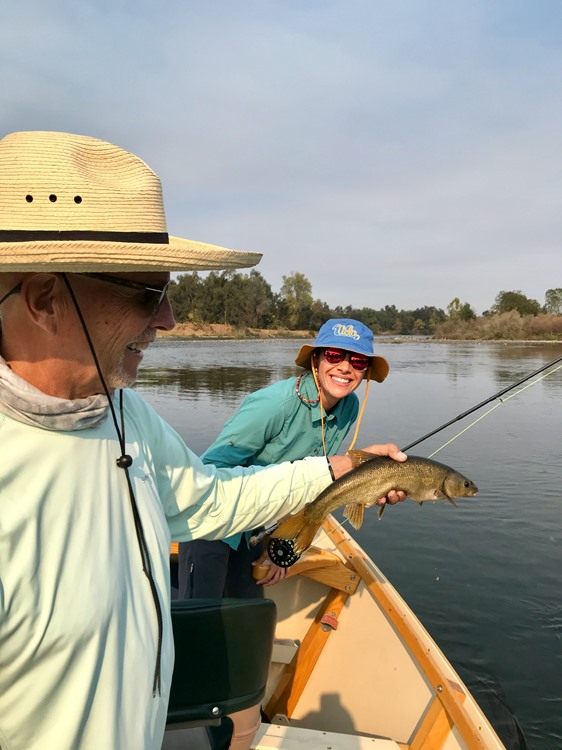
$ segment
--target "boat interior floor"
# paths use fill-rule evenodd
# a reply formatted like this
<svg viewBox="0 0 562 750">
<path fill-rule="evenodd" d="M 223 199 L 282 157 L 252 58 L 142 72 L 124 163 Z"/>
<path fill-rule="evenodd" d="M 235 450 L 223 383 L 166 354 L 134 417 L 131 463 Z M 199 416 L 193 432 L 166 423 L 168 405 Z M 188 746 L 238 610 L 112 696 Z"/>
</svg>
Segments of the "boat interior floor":
<svg viewBox="0 0 562 750">
<path fill-rule="evenodd" d="M 398 744 L 393 740 L 342 734 L 302 728 L 285 726 L 274 724 L 262 723 L 251 746 L 252 750 L 299 750 L 308 748 L 315 750 L 402 750 L 403 746 Z M 211 750 L 211 746 L 204 726 L 166 732 L 162 750 Z"/>
</svg>

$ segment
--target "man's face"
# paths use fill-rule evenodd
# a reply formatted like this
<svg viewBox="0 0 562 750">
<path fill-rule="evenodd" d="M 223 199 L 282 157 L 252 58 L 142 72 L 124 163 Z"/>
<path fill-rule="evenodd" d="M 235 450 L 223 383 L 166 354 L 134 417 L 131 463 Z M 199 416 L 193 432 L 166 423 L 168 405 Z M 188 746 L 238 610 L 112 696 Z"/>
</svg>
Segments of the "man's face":
<svg viewBox="0 0 562 750">
<path fill-rule="evenodd" d="M 169 281 L 169 272 L 142 272 L 138 273 L 108 273 L 113 282 L 77 274 L 67 274 L 81 310 L 97 356 L 104 379 L 110 391 L 131 385 L 135 382 L 144 351 L 155 338 L 158 329 L 170 330 L 175 324 L 169 300 L 165 296 L 158 308 L 154 309 L 159 297 L 158 293 L 121 285 L 115 282 L 120 279 L 147 286 L 159 290 Z M 75 327 L 82 327 L 77 319 L 74 324 L 74 338 L 84 335 L 84 345 L 79 348 L 83 353 L 81 358 L 87 369 L 90 388 L 95 387 L 94 392 L 101 392 L 101 386 L 93 360 L 86 343 L 85 334 Z"/>
</svg>

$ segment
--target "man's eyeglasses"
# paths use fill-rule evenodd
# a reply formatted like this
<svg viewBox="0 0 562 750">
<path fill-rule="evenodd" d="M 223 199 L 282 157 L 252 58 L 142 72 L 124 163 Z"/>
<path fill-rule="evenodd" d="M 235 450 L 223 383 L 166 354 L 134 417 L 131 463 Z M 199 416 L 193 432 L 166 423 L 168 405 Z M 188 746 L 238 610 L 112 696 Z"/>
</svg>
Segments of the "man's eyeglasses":
<svg viewBox="0 0 562 750">
<path fill-rule="evenodd" d="M 367 370 L 371 363 L 371 358 L 365 355 L 358 354 L 341 349 L 335 348 L 327 348 L 322 350 L 325 358 L 328 363 L 332 365 L 338 364 L 348 357 L 351 365 L 354 369 L 360 372 Z"/>
<path fill-rule="evenodd" d="M 165 297 L 172 282 L 168 282 L 162 287 L 155 287 L 126 279 L 101 273 L 86 272 L 77 274 L 80 275 L 133 289 L 144 294 L 141 304 L 149 311 L 152 316 L 156 315 Z"/>
<path fill-rule="evenodd" d="M 0 299 L 0 305 L 5 301 L 11 296 L 20 292 L 22 287 L 22 281 L 15 286 L 7 293 Z"/>
</svg>

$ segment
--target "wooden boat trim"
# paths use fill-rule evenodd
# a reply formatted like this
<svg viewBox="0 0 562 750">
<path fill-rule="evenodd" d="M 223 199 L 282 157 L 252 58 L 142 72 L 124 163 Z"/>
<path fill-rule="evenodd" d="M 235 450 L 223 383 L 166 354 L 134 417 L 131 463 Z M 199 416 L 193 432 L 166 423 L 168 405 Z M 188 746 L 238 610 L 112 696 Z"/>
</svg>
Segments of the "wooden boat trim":
<svg viewBox="0 0 562 750">
<path fill-rule="evenodd" d="M 404 617 L 396 608 L 372 569 L 351 539 L 331 515 L 324 522 L 323 528 L 344 556 L 356 570 L 371 593 L 377 600 L 414 657 L 419 663 L 435 692 L 437 699 L 469 744 L 469 750 L 485 747 L 481 734 L 471 719 L 463 705 L 466 695 L 461 686 L 452 680 L 444 679 L 440 670 L 430 651 L 422 644 Z M 428 747 L 441 747 L 431 743 Z"/>
<path fill-rule="evenodd" d="M 344 562 L 334 553 L 311 546 L 303 555 L 288 571 L 288 576 L 299 574 L 349 594 L 355 593 L 361 579 L 353 567 Z"/>
<path fill-rule="evenodd" d="M 409 750 L 427 750 L 427 748 L 442 748 L 454 725 L 437 696 L 435 697 L 426 713 L 418 730 L 409 746 Z M 462 696 L 460 700 L 465 700 Z"/>
<path fill-rule="evenodd" d="M 332 515 L 323 522 L 322 531 L 330 541 L 331 551 L 318 547 L 311 547 L 288 572 L 288 577 L 302 576 L 320 583 L 328 589 L 327 593 L 315 601 L 318 608 L 313 620 L 299 635 L 302 641 L 288 639 L 294 650 L 292 657 L 288 648 L 284 666 L 276 659 L 277 669 L 276 684 L 265 707 L 265 713 L 274 721 L 283 725 L 289 723 L 294 716 L 298 717 L 308 684 L 329 641 L 332 629 L 321 622 L 327 619 L 334 628 L 350 596 L 355 593 L 360 583 L 362 592 L 367 590 L 407 651 L 424 681 L 428 691 L 417 721 L 406 744 L 396 743 L 402 750 L 442 750 L 453 733 L 461 736 L 468 750 L 484 750 L 486 746 L 484 738 L 490 726 L 484 717 L 475 712 L 468 692 L 437 646 L 426 635 L 422 625 L 381 572 Z M 170 551 L 172 557 L 178 555 L 178 544 L 173 542 Z"/>
<path fill-rule="evenodd" d="M 278 685 L 272 695 L 265 709 L 266 715 L 270 717 L 280 714 L 290 718 L 300 698 L 310 676 L 332 631 L 331 629 L 323 630 L 321 620 L 325 615 L 329 615 L 337 619 L 348 598 L 348 594 L 335 589 L 331 589 L 318 611 L 299 648 L 292 660 L 286 667 L 283 675 Z"/>
</svg>

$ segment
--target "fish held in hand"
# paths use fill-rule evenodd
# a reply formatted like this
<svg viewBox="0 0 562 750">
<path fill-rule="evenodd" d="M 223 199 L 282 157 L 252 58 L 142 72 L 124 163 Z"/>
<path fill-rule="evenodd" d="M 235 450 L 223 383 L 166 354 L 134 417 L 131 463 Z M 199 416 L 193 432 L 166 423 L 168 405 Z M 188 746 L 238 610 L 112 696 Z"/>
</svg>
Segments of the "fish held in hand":
<svg viewBox="0 0 562 750">
<path fill-rule="evenodd" d="M 449 466 L 423 457 L 411 456 L 404 462 L 398 462 L 386 457 L 375 456 L 370 452 L 352 450 L 348 452 L 355 468 L 334 482 L 300 512 L 281 523 L 273 533 L 268 543 L 268 553 L 272 561 L 279 566 L 288 567 L 294 563 L 311 544 L 324 519 L 337 508 L 344 506 L 344 515 L 357 530 L 362 526 L 365 508 L 375 505 L 392 490 L 404 492 L 408 497 L 421 503 L 427 501 L 448 501 L 455 505 L 454 498 L 474 496 L 478 490 L 474 482 Z"/>
</svg>

